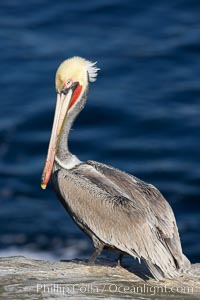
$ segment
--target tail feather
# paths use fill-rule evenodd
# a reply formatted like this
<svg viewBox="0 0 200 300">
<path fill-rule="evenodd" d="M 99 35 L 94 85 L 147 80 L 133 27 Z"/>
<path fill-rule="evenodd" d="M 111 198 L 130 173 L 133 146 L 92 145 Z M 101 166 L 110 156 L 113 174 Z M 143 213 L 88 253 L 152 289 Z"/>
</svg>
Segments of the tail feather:
<svg viewBox="0 0 200 300">
<path fill-rule="evenodd" d="M 174 239 L 165 239 L 166 245 L 169 250 L 169 251 L 174 259 L 176 266 L 179 271 L 183 273 L 188 271 L 190 269 L 191 265 L 191 264 L 188 258 L 183 254 L 181 245 L 179 237 L 178 233 L 177 235 L 172 238 Z"/>
<path fill-rule="evenodd" d="M 187 272 L 191 267 L 191 263 L 187 257 L 183 254 L 183 261 L 184 267 L 183 272 Z"/>
<path fill-rule="evenodd" d="M 156 280 L 163 280 L 165 277 L 164 273 L 162 271 L 159 267 L 148 261 L 144 260 L 146 265 L 147 265 L 148 268 L 151 273 Z"/>
<path fill-rule="evenodd" d="M 165 278 L 173 278 L 181 276 L 181 274 L 190 268 L 190 262 L 182 252 L 181 245 L 182 244 L 178 243 L 179 240 L 174 239 L 174 243 L 173 244 L 173 239 L 161 239 L 155 244 L 154 248 L 153 255 L 149 256 L 150 259 L 145 259 L 145 262 L 150 271 L 156 280 L 161 280 Z"/>
</svg>

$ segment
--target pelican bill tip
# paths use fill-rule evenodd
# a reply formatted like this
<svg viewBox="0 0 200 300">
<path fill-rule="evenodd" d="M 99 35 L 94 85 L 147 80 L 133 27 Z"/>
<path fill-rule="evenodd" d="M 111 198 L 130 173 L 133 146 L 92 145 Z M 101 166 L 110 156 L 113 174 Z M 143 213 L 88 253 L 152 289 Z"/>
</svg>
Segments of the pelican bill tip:
<svg viewBox="0 0 200 300">
<path fill-rule="evenodd" d="M 41 183 L 41 187 L 44 191 L 45 190 L 47 185 L 43 183 Z"/>
</svg>

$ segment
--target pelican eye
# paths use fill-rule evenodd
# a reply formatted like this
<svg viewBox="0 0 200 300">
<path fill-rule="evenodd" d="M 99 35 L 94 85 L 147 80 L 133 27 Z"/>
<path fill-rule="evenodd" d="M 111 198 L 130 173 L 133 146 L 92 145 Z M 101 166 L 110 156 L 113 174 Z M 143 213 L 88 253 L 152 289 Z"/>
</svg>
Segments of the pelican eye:
<svg viewBox="0 0 200 300">
<path fill-rule="evenodd" d="M 67 93 L 72 86 L 73 82 L 71 79 L 68 79 L 68 80 L 64 82 L 63 87 L 61 92 L 65 94 L 67 94 Z"/>
<path fill-rule="evenodd" d="M 64 83 L 64 87 L 68 88 L 71 87 L 72 83 L 73 83 L 71 79 L 69 79 Z"/>
</svg>

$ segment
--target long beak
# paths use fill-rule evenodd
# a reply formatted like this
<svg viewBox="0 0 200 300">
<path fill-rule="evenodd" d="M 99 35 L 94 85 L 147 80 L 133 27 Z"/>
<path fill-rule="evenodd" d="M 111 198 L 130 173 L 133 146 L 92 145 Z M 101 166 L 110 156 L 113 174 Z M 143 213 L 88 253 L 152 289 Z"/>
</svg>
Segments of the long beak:
<svg viewBox="0 0 200 300">
<path fill-rule="evenodd" d="M 57 96 L 56 106 L 53 124 L 51 136 L 47 155 L 46 161 L 42 175 L 41 184 L 41 189 L 45 189 L 48 183 L 51 176 L 54 161 L 58 146 L 59 142 L 59 140 L 63 127 L 65 119 L 67 116 L 72 95 L 72 90 L 70 89 L 66 95 L 62 93 L 58 93 Z"/>
</svg>

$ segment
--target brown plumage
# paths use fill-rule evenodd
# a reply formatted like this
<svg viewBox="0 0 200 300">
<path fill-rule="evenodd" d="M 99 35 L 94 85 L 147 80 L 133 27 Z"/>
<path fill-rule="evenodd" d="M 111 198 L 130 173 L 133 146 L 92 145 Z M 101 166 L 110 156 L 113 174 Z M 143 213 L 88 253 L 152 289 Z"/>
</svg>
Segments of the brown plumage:
<svg viewBox="0 0 200 300">
<path fill-rule="evenodd" d="M 92 260 L 96 258 L 104 248 L 128 254 L 144 261 L 154 277 L 158 279 L 175 277 L 190 268 L 190 262 L 183 254 L 175 218 L 171 207 L 158 190 L 153 186 L 144 182 L 133 176 L 114 168 L 101 163 L 90 161 L 83 163 L 75 156 L 69 152 L 67 144 L 68 135 L 73 122 L 84 106 L 87 97 L 89 80 L 94 81 L 98 70 L 94 64 L 81 58 L 74 58 L 67 61 L 58 69 L 56 77 L 58 99 L 48 156 L 42 179 L 42 187 L 45 189 L 52 171 L 54 188 L 64 206 L 78 226 L 93 240 L 95 251 Z"/>
</svg>

